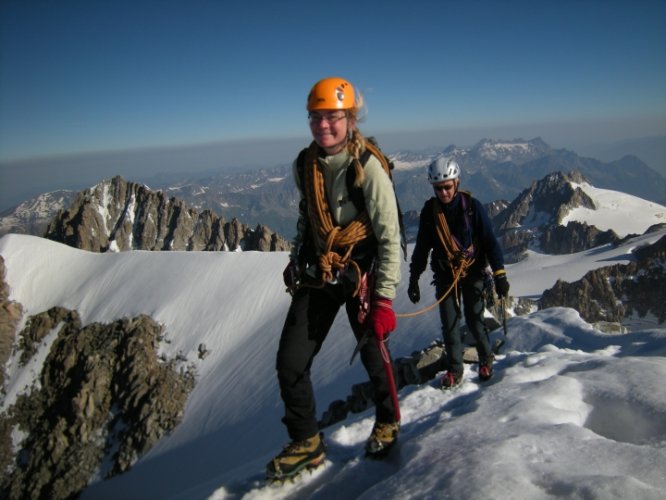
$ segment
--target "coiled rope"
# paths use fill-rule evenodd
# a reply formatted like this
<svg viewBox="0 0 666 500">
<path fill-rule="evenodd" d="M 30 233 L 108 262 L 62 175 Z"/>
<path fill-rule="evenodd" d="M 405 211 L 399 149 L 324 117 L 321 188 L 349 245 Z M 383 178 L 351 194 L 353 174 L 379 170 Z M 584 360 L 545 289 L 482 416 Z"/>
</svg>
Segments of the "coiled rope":
<svg viewBox="0 0 666 500">
<path fill-rule="evenodd" d="M 453 291 L 455 291 L 457 303 L 459 301 L 457 284 L 461 278 L 465 277 L 468 269 L 475 261 L 474 256 L 463 250 L 452 236 L 450 231 L 440 204 L 435 202 L 433 204 L 433 213 L 435 220 L 435 226 L 437 235 L 446 255 L 446 260 L 448 263 L 453 277 L 453 281 L 451 285 L 443 295 L 434 303 L 427 307 L 411 313 L 396 313 L 396 318 L 407 318 L 414 317 L 429 311 L 436 307 Z"/>
<path fill-rule="evenodd" d="M 322 170 L 317 158 L 317 145 L 313 142 L 308 149 L 305 158 L 304 179 L 310 224 L 317 238 L 318 246 L 322 251 L 318 262 L 321 273 L 321 281 L 317 284 L 303 284 L 302 286 L 322 287 L 328 282 L 333 280 L 335 271 L 341 271 L 350 266 L 354 269 L 357 279 L 357 285 L 353 297 L 358 294 L 361 284 L 362 273 L 358 265 L 351 257 L 354 246 L 368 237 L 373 233 L 369 217 L 366 210 L 358 214 L 346 227 L 342 228 L 334 223 L 326 196 L 324 177 Z M 354 158 L 354 162 L 359 163 L 358 159 Z"/>
<path fill-rule="evenodd" d="M 324 175 L 318 160 L 318 147 L 314 141 L 308 149 L 305 156 L 304 183 L 308 208 L 308 217 L 319 247 L 323 249 L 318 262 L 322 277 L 318 283 L 302 283 L 298 286 L 307 286 L 315 288 L 323 288 L 326 283 L 333 280 L 335 271 L 341 271 L 351 266 L 356 275 L 356 286 L 353 296 L 357 295 L 361 287 L 362 279 L 361 269 L 351 257 L 354 246 L 374 233 L 366 210 L 359 213 L 346 227 L 342 228 L 334 223 L 326 196 Z M 396 318 L 411 318 L 427 312 L 438 306 L 454 289 L 458 300 L 457 282 L 466 275 L 467 270 L 474 261 L 474 257 L 469 257 L 452 237 L 439 203 L 433 203 L 436 231 L 440 242 L 444 248 L 454 281 L 446 292 L 432 305 L 412 313 L 396 313 Z M 354 163 L 359 163 L 358 159 L 354 158 Z M 354 167 L 359 168 L 360 164 Z"/>
</svg>

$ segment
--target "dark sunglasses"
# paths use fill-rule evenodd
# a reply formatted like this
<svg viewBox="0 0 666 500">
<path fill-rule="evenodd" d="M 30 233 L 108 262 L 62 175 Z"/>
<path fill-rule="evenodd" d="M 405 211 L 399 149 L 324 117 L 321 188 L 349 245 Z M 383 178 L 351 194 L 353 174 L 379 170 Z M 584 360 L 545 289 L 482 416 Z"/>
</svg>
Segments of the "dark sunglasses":
<svg viewBox="0 0 666 500">
<path fill-rule="evenodd" d="M 455 188 L 455 184 L 449 184 L 447 185 L 443 185 L 433 186 L 434 190 L 437 191 L 450 191 L 454 189 Z"/>
</svg>

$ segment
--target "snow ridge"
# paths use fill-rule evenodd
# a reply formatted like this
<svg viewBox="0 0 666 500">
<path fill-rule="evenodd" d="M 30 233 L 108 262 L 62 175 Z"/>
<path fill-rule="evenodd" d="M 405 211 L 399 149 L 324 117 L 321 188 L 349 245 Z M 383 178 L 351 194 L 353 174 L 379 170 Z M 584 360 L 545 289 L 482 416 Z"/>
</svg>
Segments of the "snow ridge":
<svg viewBox="0 0 666 500">
<path fill-rule="evenodd" d="M 661 498 L 666 487 L 666 387 L 666 329 L 662 327 L 613 336 L 596 331 L 572 309 L 554 308 L 509 320 L 505 347 L 497 360 L 496 375 L 488 384 L 479 383 L 476 365 L 468 365 L 461 391 L 443 393 L 434 383 L 404 388 L 400 395 L 403 418 L 400 445 L 385 462 L 362 459 L 362 445 L 373 423 L 372 409 L 326 429 L 330 466 L 299 490 L 283 495 L 292 498 L 477 498 L 490 495 L 495 498 Z M 79 310 L 84 324 L 144 313 L 165 325 L 166 338 L 159 348 L 196 366 L 199 381 L 190 396 L 182 423 L 123 476 L 90 485 L 81 498 L 259 498 L 266 492 L 259 482 L 265 465 L 287 440 L 273 364 L 280 332 L 289 303 L 280 272 L 288 260 L 287 253 L 157 252 L 89 253 L 36 237 L 9 235 L 0 239 L 0 253 L 5 261 L 12 299 L 22 303 L 29 315 L 57 305 Z M 514 296 L 537 296 L 560 276 L 569 280 L 593 267 L 631 260 L 630 248 L 655 241 L 665 234 L 666 230 L 629 241 L 623 246 L 555 258 L 536 254 L 507 269 Z M 343 313 L 339 315 L 312 370 L 320 410 L 368 378 L 359 363 L 347 366 L 354 342 Z M 400 321 L 390 340 L 394 357 L 406 356 L 441 337 L 437 313 Z M 397 312 L 411 312 L 434 301 L 426 272 L 421 280 L 422 303 L 414 307 L 406 296 L 406 282 L 401 283 L 394 305 Z M 199 344 L 205 343 L 210 353 L 203 361 L 197 354 Z M 10 385 L 19 382 L 19 369 L 12 367 Z M 501 329 L 491 333 L 491 340 L 503 337 Z M 280 498 L 281 491 L 270 491 L 272 498 Z"/>
</svg>

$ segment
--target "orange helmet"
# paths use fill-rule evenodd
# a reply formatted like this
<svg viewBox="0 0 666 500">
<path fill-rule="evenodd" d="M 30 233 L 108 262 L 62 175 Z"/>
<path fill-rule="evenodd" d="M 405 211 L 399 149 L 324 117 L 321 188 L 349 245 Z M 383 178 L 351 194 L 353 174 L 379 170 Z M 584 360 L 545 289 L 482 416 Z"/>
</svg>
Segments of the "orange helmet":
<svg viewBox="0 0 666 500">
<path fill-rule="evenodd" d="M 312 88 L 308 96 L 307 109 L 309 111 L 324 109 L 352 109 L 355 105 L 355 95 L 353 86 L 347 80 L 336 77 L 330 77 L 318 81 Z"/>
</svg>

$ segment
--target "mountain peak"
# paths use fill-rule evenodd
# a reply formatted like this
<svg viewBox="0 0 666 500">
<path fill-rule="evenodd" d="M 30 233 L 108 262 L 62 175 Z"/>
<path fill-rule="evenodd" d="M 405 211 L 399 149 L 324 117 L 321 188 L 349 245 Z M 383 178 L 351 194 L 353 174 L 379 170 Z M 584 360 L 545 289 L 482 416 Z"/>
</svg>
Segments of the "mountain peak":
<svg viewBox="0 0 666 500">
<path fill-rule="evenodd" d="M 78 248 L 95 252 L 134 250 L 258 250 L 265 251 L 286 250 L 290 247 L 288 241 L 260 224 L 253 230 L 236 219 L 226 222 L 210 210 L 199 212 L 177 198 L 168 199 L 164 192 L 151 190 L 143 185 L 127 181 L 119 176 L 105 180 L 87 190 L 80 192 L 67 210 L 61 210 L 48 227 L 45 237 Z"/>
<path fill-rule="evenodd" d="M 13 208 L 7 210 L 0 214 L 0 236 L 10 233 L 22 233 L 38 235 L 44 234 L 49 222 L 58 211 L 69 205 L 75 195 L 75 191 L 65 190 L 57 190 L 50 192 L 44 193 L 23 202 Z"/>
<path fill-rule="evenodd" d="M 524 191 L 503 211 L 494 218 L 494 224 L 508 261 L 520 260 L 528 248 L 554 254 L 566 254 L 580 251 L 604 244 L 617 242 L 629 234 L 641 234 L 651 226 L 666 220 L 666 207 L 624 193 L 594 187 L 579 171 L 550 173 Z"/>
<path fill-rule="evenodd" d="M 526 140 L 519 138 L 510 140 L 492 139 L 485 138 L 478 142 L 470 151 L 470 157 L 476 157 L 486 162 L 501 163 L 511 161 L 520 164 L 534 159 L 543 155 L 552 148 L 539 137 L 530 140 Z"/>
</svg>

